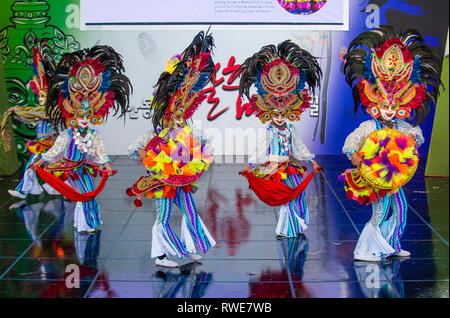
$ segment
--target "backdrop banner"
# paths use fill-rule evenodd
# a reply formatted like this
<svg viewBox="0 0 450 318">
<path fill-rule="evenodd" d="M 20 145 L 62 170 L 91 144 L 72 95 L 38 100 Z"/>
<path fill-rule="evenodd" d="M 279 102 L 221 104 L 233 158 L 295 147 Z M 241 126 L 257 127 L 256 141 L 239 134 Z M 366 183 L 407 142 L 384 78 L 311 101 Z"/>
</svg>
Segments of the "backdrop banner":
<svg viewBox="0 0 450 318">
<path fill-rule="evenodd" d="M 370 115 L 360 112 L 354 115 L 351 88 L 344 82 L 343 57 L 351 40 L 360 33 L 386 23 L 402 26 L 408 21 L 410 26 L 418 29 L 439 56 L 443 56 L 448 23 L 448 1 L 432 0 L 428 1 L 412 0 L 348 0 L 348 31 L 315 28 L 299 30 L 294 23 L 292 28 L 267 27 L 263 25 L 239 26 L 229 29 L 221 28 L 216 16 L 210 16 L 206 10 L 201 13 L 209 19 L 216 46 L 214 56 L 217 71 L 215 81 L 206 88 L 207 98 L 193 117 L 192 124 L 195 130 L 210 138 L 216 155 L 246 155 L 256 147 L 256 141 L 263 132 L 263 127 L 259 120 L 250 114 L 248 102 L 238 97 L 238 86 L 237 69 L 242 62 L 265 45 L 278 43 L 290 39 L 319 58 L 323 73 L 321 88 L 312 99 L 312 106 L 295 125 L 308 148 L 315 154 L 340 154 L 346 136 L 359 125 L 361 121 L 369 119 Z M 4 68 L 10 105 L 31 105 L 37 102 L 27 83 L 32 76 L 31 65 L 31 43 L 34 38 L 46 36 L 53 39 L 56 54 L 60 57 L 62 53 L 100 44 L 110 45 L 123 56 L 126 72 L 134 87 L 131 102 L 132 108 L 124 120 L 110 117 L 99 129 L 109 155 L 125 155 L 129 144 L 152 127 L 150 119 L 150 105 L 155 84 L 168 58 L 181 52 L 192 40 L 198 31 L 207 29 L 209 25 L 190 25 L 189 29 L 181 25 L 159 25 L 157 29 L 148 25 L 157 15 L 158 6 L 140 9 L 141 24 L 129 24 L 113 29 L 98 25 L 96 30 L 80 31 L 80 15 L 84 22 L 109 18 L 119 19 L 120 15 L 113 15 L 112 1 L 86 0 L 82 9 L 79 0 L 60 1 L 56 0 L 26 1 L 3 0 L 0 4 L 0 60 Z M 265 3 L 278 12 L 279 16 L 264 20 L 277 24 L 282 16 L 286 15 L 305 24 L 308 19 L 326 21 L 320 15 L 340 1 L 327 0 L 321 9 L 307 14 L 287 13 L 278 0 L 257 0 Z M 25 143 L 35 135 L 31 127 L 15 122 L 15 139 L 19 155 L 26 157 Z M 422 128 L 426 142 L 419 150 L 422 155 L 428 152 L 434 116 L 434 106 Z M 93 12 L 85 10 L 96 4 L 103 4 Z M 145 2 L 149 5 L 156 1 L 135 1 L 129 6 Z M 230 1 L 236 4 L 253 1 Z M 219 1 L 205 1 L 219 5 Z"/>
</svg>

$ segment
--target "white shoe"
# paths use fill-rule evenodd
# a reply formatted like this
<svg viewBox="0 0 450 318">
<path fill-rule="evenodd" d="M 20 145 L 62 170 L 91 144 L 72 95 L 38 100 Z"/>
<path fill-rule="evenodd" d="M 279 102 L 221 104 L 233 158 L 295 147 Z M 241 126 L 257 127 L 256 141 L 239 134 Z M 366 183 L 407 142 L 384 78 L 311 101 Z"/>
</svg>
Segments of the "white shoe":
<svg viewBox="0 0 450 318">
<path fill-rule="evenodd" d="M 61 194 L 52 187 L 49 184 L 45 183 L 42 186 L 42 187 L 48 194 L 53 195 L 58 195 Z"/>
<path fill-rule="evenodd" d="M 396 253 L 395 256 L 402 257 L 408 257 L 412 254 L 408 251 L 402 250 L 399 251 L 401 252 Z"/>
<path fill-rule="evenodd" d="M 202 256 L 198 254 L 194 253 L 190 253 L 192 254 L 188 254 L 186 257 L 192 260 L 196 260 L 195 261 L 202 259 Z"/>
<path fill-rule="evenodd" d="M 276 238 L 290 238 L 292 237 L 287 235 L 281 234 L 276 234 Z"/>
<path fill-rule="evenodd" d="M 89 233 L 94 233 L 98 230 L 95 228 L 90 228 L 90 229 L 86 231 Z"/>
<path fill-rule="evenodd" d="M 26 198 L 26 194 L 20 192 L 15 190 L 8 190 L 8 193 L 13 196 L 19 198 L 24 199 Z"/>
<path fill-rule="evenodd" d="M 364 261 L 375 262 L 381 261 L 381 257 L 377 256 L 364 256 L 358 255 L 360 256 L 354 256 L 354 260 Z"/>
<path fill-rule="evenodd" d="M 16 209 L 26 204 L 26 201 L 25 200 L 21 200 L 21 201 L 16 202 L 9 206 L 9 209 Z"/>
<path fill-rule="evenodd" d="M 155 263 L 156 265 L 166 267 L 175 268 L 173 267 L 178 267 L 178 264 L 175 262 L 170 260 L 166 257 L 162 259 L 160 259 L 156 258 Z"/>
</svg>

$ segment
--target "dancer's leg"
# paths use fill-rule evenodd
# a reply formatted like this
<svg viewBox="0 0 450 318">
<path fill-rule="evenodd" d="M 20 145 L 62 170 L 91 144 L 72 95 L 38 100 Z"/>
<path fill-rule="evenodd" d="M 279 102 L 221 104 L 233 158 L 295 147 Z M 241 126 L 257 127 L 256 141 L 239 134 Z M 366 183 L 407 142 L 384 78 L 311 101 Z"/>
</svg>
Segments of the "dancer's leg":
<svg viewBox="0 0 450 318">
<path fill-rule="evenodd" d="M 180 187 L 177 191 L 177 194 L 175 198 L 175 202 L 182 212 L 183 212 L 187 227 L 188 230 L 194 240 L 201 248 L 205 254 L 209 248 L 215 245 L 215 241 L 212 237 L 205 225 L 201 219 L 196 208 L 196 205 L 191 193 L 185 193 Z"/>
</svg>

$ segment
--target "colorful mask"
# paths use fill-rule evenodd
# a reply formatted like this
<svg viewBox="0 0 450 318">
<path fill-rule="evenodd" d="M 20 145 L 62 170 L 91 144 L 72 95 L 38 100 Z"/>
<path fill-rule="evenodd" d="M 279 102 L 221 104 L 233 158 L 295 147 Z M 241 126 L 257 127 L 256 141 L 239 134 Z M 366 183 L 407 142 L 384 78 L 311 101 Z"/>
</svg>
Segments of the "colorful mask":
<svg viewBox="0 0 450 318">
<path fill-rule="evenodd" d="M 427 96 L 427 83 L 434 87 L 438 87 L 437 71 L 438 67 L 432 53 L 418 32 L 410 29 L 396 34 L 391 26 L 383 26 L 377 29 L 361 34 L 351 43 L 349 51 L 346 56 L 345 72 L 347 82 L 353 87 L 355 100 L 355 110 L 360 103 L 373 118 L 382 117 L 385 121 L 392 117 L 405 118 L 410 117 L 413 111 L 419 112 L 420 119 L 425 116 L 428 111 L 428 99 L 431 95 Z M 356 48 L 358 46 L 366 46 L 368 50 Z M 395 110 L 395 117 L 390 113 Z"/>
<path fill-rule="evenodd" d="M 274 113 L 285 113 L 288 120 L 293 121 L 299 120 L 301 115 L 306 109 L 310 107 L 310 99 L 308 89 L 304 89 L 307 82 L 309 87 L 313 89 L 318 85 L 321 75 L 321 71 L 316 59 L 295 44 L 287 40 L 280 44 L 276 47 L 272 45 L 264 47 L 257 53 L 243 63 L 240 69 L 241 74 L 240 89 L 240 94 L 244 93 L 249 98 L 249 88 L 253 83 L 257 89 L 257 94 L 252 95 L 250 99 L 250 106 L 254 114 L 264 123 L 272 120 Z"/>
<path fill-rule="evenodd" d="M 110 72 L 106 70 L 103 64 L 95 60 L 89 59 L 75 65 L 71 71 L 64 84 L 63 91 L 59 101 L 59 105 L 63 111 L 63 115 L 66 120 L 67 125 L 75 128 L 78 124 L 77 118 L 86 115 L 92 124 L 97 125 L 103 123 L 103 116 L 109 113 L 109 109 L 114 105 L 114 93 L 109 91 L 110 83 Z"/>
<path fill-rule="evenodd" d="M 212 37 L 213 36 L 199 32 L 185 51 L 180 55 L 173 56 L 166 65 L 165 72 L 162 73 L 158 81 L 156 91 L 152 101 L 153 113 L 153 124 L 156 132 L 158 126 L 165 128 L 179 127 L 184 126 L 187 119 L 191 118 L 201 103 L 206 99 L 206 95 L 202 91 L 212 77 L 212 75 L 215 70 L 215 66 L 211 56 L 211 52 L 214 45 Z"/>
<path fill-rule="evenodd" d="M 78 119 L 85 118 L 92 124 L 96 125 L 101 124 L 113 109 L 115 115 L 124 116 L 129 109 L 129 98 L 132 91 L 132 86 L 127 76 L 122 73 L 124 69 L 122 57 L 111 46 L 101 45 L 68 54 L 64 54 L 56 69 L 51 89 L 59 94 L 49 94 L 50 98 L 47 111 L 49 118 L 55 127 L 59 126 L 61 128 L 78 126 Z"/>
<path fill-rule="evenodd" d="M 182 75 L 182 80 L 179 84 L 169 103 L 169 106 L 166 110 L 164 121 L 164 125 L 167 126 L 171 120 L 174 113 L 176 112 L 180 112 L 184 113 L 184 120 L 191 118 L 194 113 L 202 102 L 206 99 L 206 95 L 202 92 L 201 92 L 208 82 L 209 80 L 209 73 L 203 71 L 208 64 L 208 62 L 211 58 L 209 53 L 203 53 L 191 62 L 189 62 L 189 66 Z"/>
<path fill-rule="evenodd" d="M 399 38 L 392 38 L 383 43 L 381 46 L 377 47 L 373 53 L 367 55 L 366 63 L 370 63 L 370 68 L 367 75 L 368 78 L 375 78 L 375 82 L 373 85 L 368 79 L 361 79 L 359 84 L 363 106 L 367 107 L 367 112 L 374 118 L 378 118 L 381 114 L 381 110 L 390 107 L 395 108 L 397 118 L 402 118 L 409 117 L 412 109 L 417 109 L 421 104 L 425 97 L 426 89 L 424 85 L 419 82 L 414 82 L 410 80 L 413 73 L 420 77 L 420 62 L 419 58 L 413 59 L 407 47 L 403 44 Z"/>
<path fill-rule="evenodd" d="M 250 104 L 256 116 L 264 123 L 272 120 L 273 111 L 279 112 L 284 110 L 287 114 L 287 118 L 291 121 L 295 121 L 300 119 L 301 113 L 310 107 L 310 98 L 308 94 L 308 90 L 304 89 L 305 83 L 305 74 L 301 72 L 285 60 L 277 59 L 266 66 L 257 78 L 256 85 L 258 94 L 253 95 L 250 100 Z"/>
</svg>

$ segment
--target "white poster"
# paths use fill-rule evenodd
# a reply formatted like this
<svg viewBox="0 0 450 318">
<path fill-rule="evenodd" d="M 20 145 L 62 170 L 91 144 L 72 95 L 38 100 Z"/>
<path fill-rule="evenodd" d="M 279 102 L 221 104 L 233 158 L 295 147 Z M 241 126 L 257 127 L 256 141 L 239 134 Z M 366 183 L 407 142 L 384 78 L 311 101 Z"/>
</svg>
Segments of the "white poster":
<svg viewBox="0 0 450 318">
<path fill-rule="evenodd" d="M 132 29 L 138 27 L 156 28 L 181 25 L 191 27 L 202 25 L 215 25 L 221 28 L 228 28 L 237 26 L 246 28 L 267 26 L 280 28 L 318 30 L 348 30 L 348 0 L 198 0 L 173 0 L 169 1 L 153 0 L 81 0 L 82 29 L 86 30 L 101 29 Z"/>
</svg>

